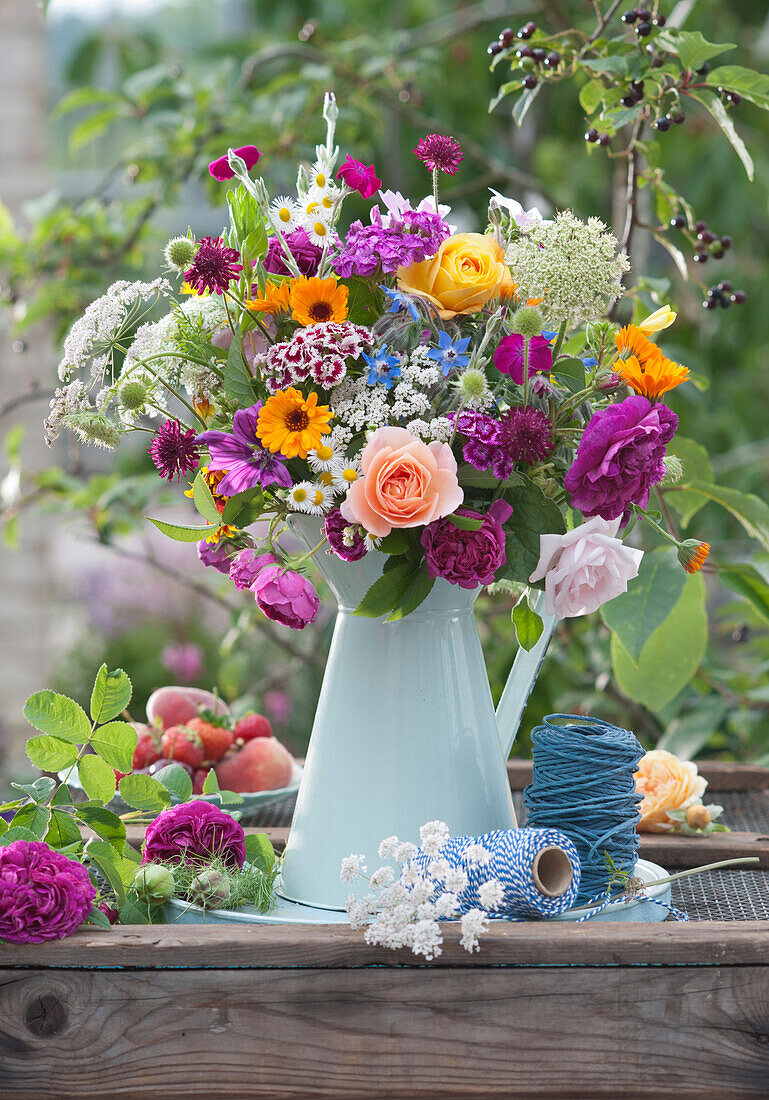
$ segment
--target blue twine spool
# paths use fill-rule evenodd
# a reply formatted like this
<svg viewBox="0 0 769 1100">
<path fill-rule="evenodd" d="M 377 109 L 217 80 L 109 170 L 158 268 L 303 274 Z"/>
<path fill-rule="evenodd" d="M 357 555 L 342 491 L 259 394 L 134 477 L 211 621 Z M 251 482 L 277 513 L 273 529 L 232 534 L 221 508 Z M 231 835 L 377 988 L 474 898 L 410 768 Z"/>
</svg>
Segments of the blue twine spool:
<svg viewBox="0 0 769 1100">
<path fill-rule="evenodd" d="M 635 826 L 640 818 L 637 807 L 642 797 L 636 792 L 634 773 L 644 751 L 633 733 L 595 718 L 557 714 L 548 716 L 532 733 L 533 779 L 524 791 L 523 800 L 527 810 L 527 826 L 547 828 L 557 826 L 573 841 L 581 861 L 582 873 L 577 902 L 583 902 L 606 892 L 608 875 L 605 854 L 609 854 L 619 869 L 632 873 L 636 864 L 639 839 Z"/>
<path fill-rule="evenodd" d="M 554 916 L 571 909 L 577 896 L 581 872 L 579 856 L 575 844 L 560 830 L 523 828 L 515 830 L 497 830 L 478 837 L 466 836 L 453 837 L 442 847 L 438 858 L 444 857 L 451 867 L 465 869 L 469 884 L 459 895 L 458 917 L 474 908 L 483 908 L 478 892 L 480 886 L 491 879 L 499 880 L 504 889 L 504 897 L 499 907 L 488 914 L 494 919 L 521 920 Z M 481 844 L 492 856 L 487 864 L 470 866 L 465 854 L 472 844 Z M 423 871 L 432 858 L 420 849 L 412 860 L 412 864 Z"/>
</svg>

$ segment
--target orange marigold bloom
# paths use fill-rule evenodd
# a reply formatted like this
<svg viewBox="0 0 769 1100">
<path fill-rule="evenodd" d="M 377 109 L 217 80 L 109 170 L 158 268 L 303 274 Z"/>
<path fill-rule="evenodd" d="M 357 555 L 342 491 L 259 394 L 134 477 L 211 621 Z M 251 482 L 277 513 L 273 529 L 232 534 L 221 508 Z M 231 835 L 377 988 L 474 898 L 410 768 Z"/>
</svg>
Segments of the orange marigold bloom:
<svg viewBox="0 0 769 1100">
<path fill-rule="evenodd" d="M 680 562 L 687 573 L 693 574 L 699 571 L 708 557 L 710 550 L 710 544 L 696 540 L 689 539 L 684 541 L 679 547 L 677 556 Z"/>
<path fill-rule="evenodd" d="M 615 344 L 620 355 L 628 354 L 636 357 L 642 365 L 646 359 L 654 357 L 660 353 L 657 347 L 638 326 L 632 325 L 622 327 L 615 335 Z"/>
<path fill-rule="evenodd" d="M 689 369 L 666 358 L 659 349 L 655 347 L 656 355 L 641 360 L 635 355 L 630 355 L 626 360 L 618 360 L 614 365 L 614 372 L 637 393 L 651 399 L 657 398 L 689 379 Z"/>
<path fill-rule="evenodd" d="M 293 318 L 302 325 L 308 326 L 324 322 L 342 323 L 348 318 L 348 287 L 338 284 L 336 278 L 330 277 L 325 279 L 303 276 L 291 281 L 290 292 L 290 306 Z"/>
<path fill-rule="evenodd" d="M 290 308 L 289 302 L 290 288 L 288 281 L 282 281 L 278 283 L 268 281 L 265 288 L 264 297 L 246 301 L 246 306 L 254 311 L 265 312 L 274 315 L 281 312 L 288 312 Z"/>
<path fill-rule="evenodd" d="M 308 451 L 315 451 L 321 444 L 322 435 L 331 432 L 328 423 L 333 414 L 328 406 L 318 406 L 318 393 L 312 392 L 305 398 L 297 388 L 289 387 L 285 391 L 279 390 L 266 401 L 259 413 L 257 424 L 257 436 L 264 446 L 273 453 L 278 451 L 288 458 L 298 457 L 306 459 Z"/>
</svg>

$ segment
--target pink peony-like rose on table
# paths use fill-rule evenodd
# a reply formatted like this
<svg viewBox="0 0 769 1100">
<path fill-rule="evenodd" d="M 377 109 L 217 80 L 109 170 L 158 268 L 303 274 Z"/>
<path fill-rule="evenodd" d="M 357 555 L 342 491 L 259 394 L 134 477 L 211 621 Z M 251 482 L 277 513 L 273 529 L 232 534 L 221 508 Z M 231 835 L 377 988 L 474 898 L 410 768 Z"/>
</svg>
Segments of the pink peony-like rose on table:
<svg viewBox="0 0 769 1100">
<path fill-rule="evenodd" d="M 352 485 L 340 509 L 343 517 L 351 523 L 359 523 L 375 537 L 385 537 L 395 528 L 407 528 L 425 525 L 451 514 L 463 503 L 464 495 L 457 478 L 457 464 L 449 445 L 435 441 L 427 444 L 415 438 L 407 429 L 398 427 L 380 427 L 373 434 L 361 454 L 362 477 Z"/>
<path fill-rule="evenodd" d="M 53 850 L 42 842 L 17 840 L 0 849 L 0 939 L 16 943 L 37 943 L 70 936 L 91 913 L 97 892 L 84 866 Z"/>
<path fill-rule="evenodd" d="M 468 508 L 457 509 L 457 515 L 482 521 L 482 526 L 474 530 L 460 529 L 448 518 L 439 520 L 427 526 L 422 533 L 421 538 L 428 574 L 434 578 L 440 577 L 451 583 L 470 590 L 493 583 L 496 572 L 506 561 L 504 525 L 514 510 L 504 500 L 496 500 L 489 508 L 485 516 Z"/>
<path fill-rule="evenodd" d="M 232 816 L 210 803 L 203 801 L 193 801 L 166 809 L 147 827 L 143 850 L 142 863 L 162 862 L 185 863 L 206 861 L 217 855 L 227 864 L 241 867 L 245 860 L 245 836 L 243 828 Z"/>
<path fill-rule="evenodd" d="M 616 535 L 619 527 L 619 519 L 608 521 L 596 516 L 565 534 L 540 534 L 540 557 L 536 568 L 529 578 L 530 583 L 545 580 L 546 612 L 561 619 L 589 614 L 627 590 L 628 581 L 637 576 L 643 551 L 626 546 Z"/>
</svg>

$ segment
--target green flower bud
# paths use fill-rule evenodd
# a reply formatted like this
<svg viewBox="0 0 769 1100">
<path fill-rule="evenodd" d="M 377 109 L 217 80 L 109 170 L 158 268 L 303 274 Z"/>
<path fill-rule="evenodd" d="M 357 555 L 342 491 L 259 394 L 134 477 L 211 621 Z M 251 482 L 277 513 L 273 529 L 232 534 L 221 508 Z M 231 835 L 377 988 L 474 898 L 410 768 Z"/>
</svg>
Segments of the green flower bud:
<svg viewBox="0 0 769 1100">
<path fill-rule="evenodd" d="M 677 484 L 683 476 L 684 470 L 683 465 L 679 458 L 673 455 L 668 455 L 663 458 L 663 462 L 665 469 L 665 473 L 658 483 L 662 488 Z"/>
<path fill-rule="evenodd" d="M 532 306 L 522 306 L 513 316 L 511 322 L 513 331 L 529 339 L 540 334 L 543 327 L 543 319 L 539 310 Z"/>
<path fill-rule="evenodd" d="M 586 325 L 585 336 L 587 345 L 593 350 L 600 350 L 602 347 L 613 346 L 613 339 L 615 331 L 615 327 L 611 322 L 603 321 L 591 322 Z"/>
<path fill-rule="evenodd" d="M 173 873 L 167 868 L 157 864 L 150 863 L 139 868 L 133 880 L 133 885 L 136 890 L 140 900 L 151 906 L 163 904 L 173 896 L 175 888 Z"/>
<path fill-rule="evenodd" d="M 489 391 L 487 380 L 484 372 L 477 368 L 469 367 L 455 380 L 455 385 L 462 397 L 465 404 L 472 406 L 483 400 Z"/>
<path fill-rule="evenodd" d="M 82 410 L 67 414 L 63 419 L 64 424 L 76 434 L 81 442 L 113 450 L 118 446 L 122 433 L 120 429 L 105 415 L 96 411 Z"/>
<path fill-rule="evenodd" d="M 141 411 L 144 407 L 149 396 L 147 388 L 142 382 L 136 381 L 128 381 L 121 388 L 118 395 L 118 399 L 123 408 L 129 411 Z"/>
<path fill-rule="evenodd" d="M 198 243 L 193 239 L 186 236 L 180 236 L 170 239 L 164 249 L 164 256 L 168 266 L 179 272 L 183 272 L 191 266 L 198 251 Z"/>
<path fill-rule="evenodd" d="M 192 903 L 204 908 L 217 908 L 227 901 L 230 895 L 230 885 L 225 873 L 212 867 L 208 867 L 195 877 L 190 885 L 188 893 L 189 898 Z"/>
</svg>

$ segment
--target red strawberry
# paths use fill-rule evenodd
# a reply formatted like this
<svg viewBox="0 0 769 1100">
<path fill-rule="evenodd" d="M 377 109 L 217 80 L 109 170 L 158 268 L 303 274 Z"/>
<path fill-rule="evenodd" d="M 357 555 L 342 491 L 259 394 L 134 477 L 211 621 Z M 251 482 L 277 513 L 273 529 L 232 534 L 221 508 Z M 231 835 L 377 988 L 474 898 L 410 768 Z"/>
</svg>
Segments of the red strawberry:
<svg viewBox="0 0 769 1100">
<path fill-rule="evenodd" d="M 198 768 L 202 763 L 205 757 L 203 746 L 199 735 L 193 730 L 185 726 L 176 725 L 165 731 L 162 737 L 162 755 L 168 760 L 187 764 L 192 768 Z"/>
<path fill-rule="evenodd" d="M 204 767 L 195 770 L 192 777 L 193 781 L 193 794 L 199 795 L 203 794 L 203 789 L 204 783 L 209 773 L 210 768 Z"/>
<path fill-rule="evenodd" d="M 220 759 L 232 744 L 232 732 L 226 727 L 214 724 L 199 716 L 189 720 L 185 727 L 195 732 L 199 738 L 204 752 L 204 759 L 214 762 Z"/>
<path fill-rule="evenodd" d="M 160 732 L 150 730 L 146 725 L 135 725 L 138 735 L 138 742 L 133 754 L 132 767 L 135 770 L 146 767 L 155 762 L 162 757 L 160 746 Z"/>
<path fill-rule="evenodd" d="M 234 741 L 240 740 L 247 742 L 253 739 L 263 737 L 271 737 L 273 733 L 271 725 L 267 718 L 260 714 L 256 713 L 251 713 L 240 719 L 234 727 L 233 736 Z"/>
</svg>

